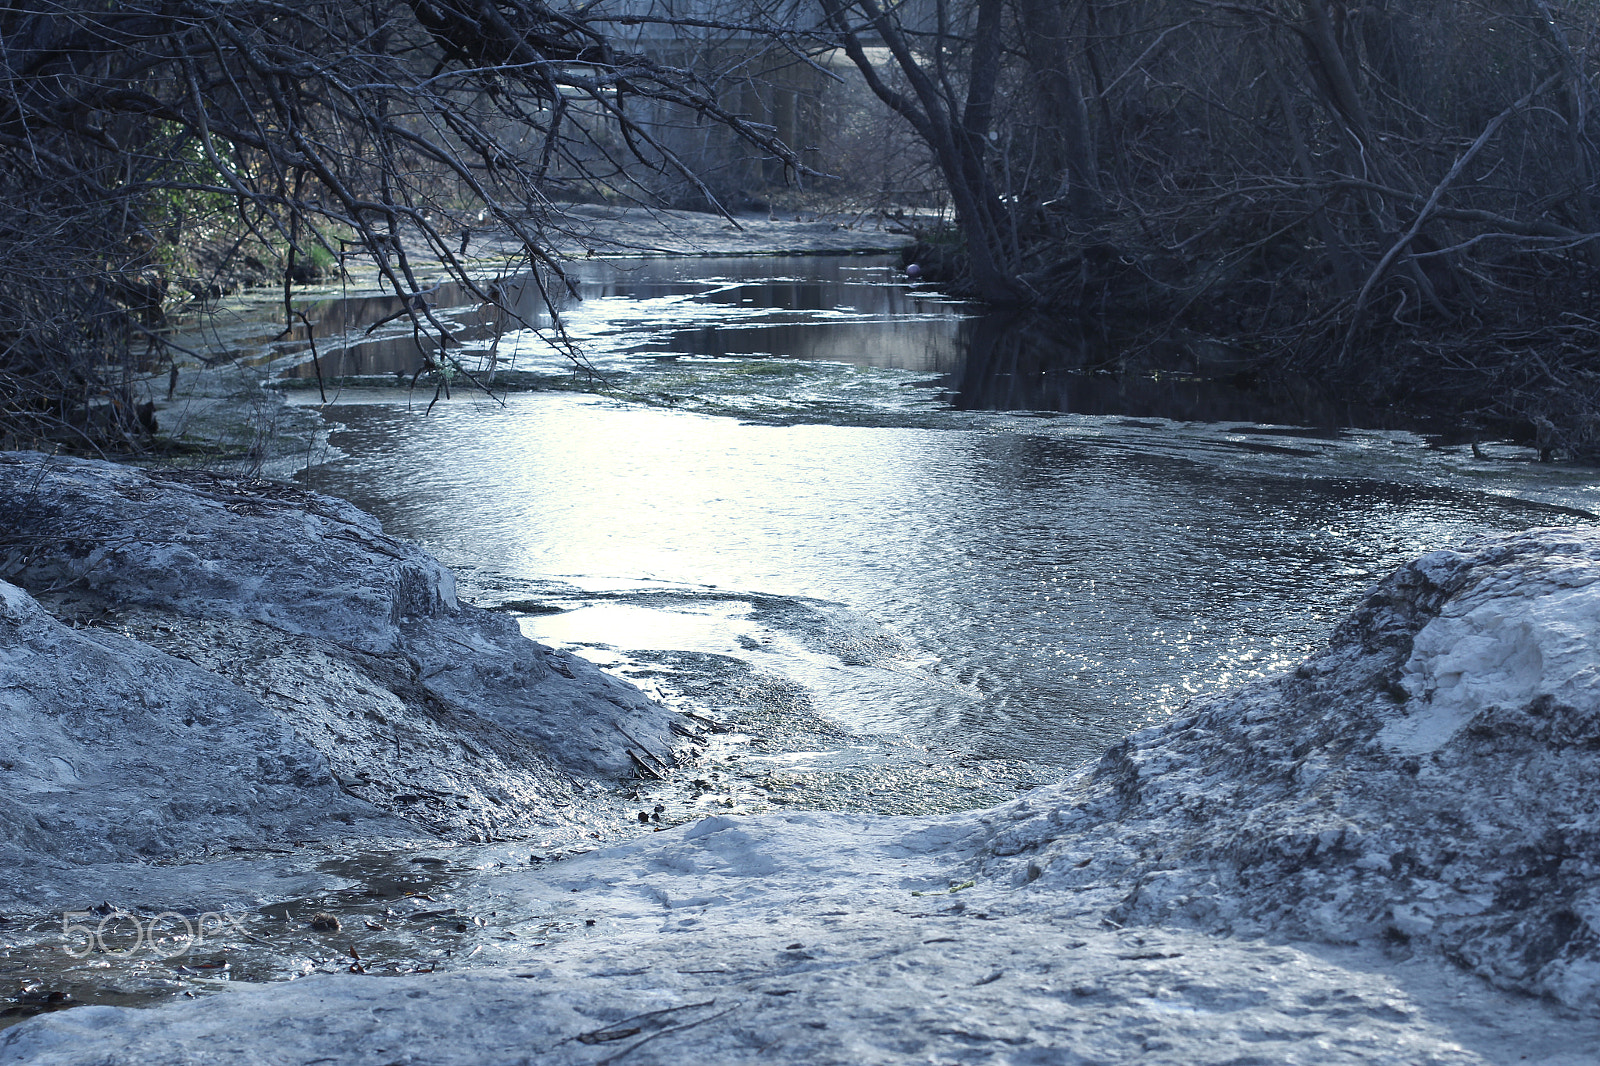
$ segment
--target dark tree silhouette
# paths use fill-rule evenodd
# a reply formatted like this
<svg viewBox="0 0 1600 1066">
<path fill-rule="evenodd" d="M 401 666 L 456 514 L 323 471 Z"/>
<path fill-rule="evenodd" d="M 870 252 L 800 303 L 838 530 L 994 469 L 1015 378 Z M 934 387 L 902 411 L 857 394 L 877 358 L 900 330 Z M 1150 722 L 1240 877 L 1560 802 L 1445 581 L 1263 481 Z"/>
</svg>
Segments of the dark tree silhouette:
<svg viewBox="0 0 1600 1066">
<path fill-rule="evenodd" d="M 1147 335 L 1193 330 L 1225 339 L 1271 364 L 1357 379 L 1378 399 L 1427 394 L 1431 405 L 1460 406 L 1464 418 L 1550 419 L 1569 454 L 1600 455 L 1600 325 L 1591 309 L 1600 254 L 1598 9 L 1578 0 L 1386 0 L 1358 5 L 1326 0 L 815 0 L 818 21 L 873 89 L 928 145 L 948 187 L 959 231 L 957 280 L 990 301 L 1119 320 Z"/>
</svg>

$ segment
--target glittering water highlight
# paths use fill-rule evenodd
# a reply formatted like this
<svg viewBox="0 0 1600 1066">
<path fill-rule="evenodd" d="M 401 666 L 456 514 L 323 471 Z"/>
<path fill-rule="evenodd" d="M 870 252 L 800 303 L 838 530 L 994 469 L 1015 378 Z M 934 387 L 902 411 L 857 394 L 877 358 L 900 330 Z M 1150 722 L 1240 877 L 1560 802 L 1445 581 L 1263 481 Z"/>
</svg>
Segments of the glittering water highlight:
<svg viewBox="0 0 1600 1066">
<path fill-rule="evenodd" d="M 1488 464 L 1399 430 L 1341 431 L 1102 414 L 966 411 L 963 309 L 908 292 L 880 260 L 662 261 L 598 268 L 567 322 L 604 377 L 557 392 L 513 393 L 502 402 L 466 395 L 428 411 L 405 394 L 348 392 L 331 412 L 342 457 L 307 474 L 310 484 L 351 498 L 456 566 L 484 601 L 538 601 L 523 619 L 530 635 L 576 648 L 623 671 L 664 651 L 723 657 L 799 686 L 811 711 L 857 734 L 899 736 L 932 748 L 1067 768 L 1091 758 L 1125 730 L 1170 716 L 1188 697 L 1269 675 L 1304 655 L 1374 579 L 1411 556 L 1483 533 L 1585 520 L 1597 495 L 1582 476 L 1509 461 Z M 563 372 L 560 357 L 524 333 L 500 339 L 498 351 Z"/>
</svg>

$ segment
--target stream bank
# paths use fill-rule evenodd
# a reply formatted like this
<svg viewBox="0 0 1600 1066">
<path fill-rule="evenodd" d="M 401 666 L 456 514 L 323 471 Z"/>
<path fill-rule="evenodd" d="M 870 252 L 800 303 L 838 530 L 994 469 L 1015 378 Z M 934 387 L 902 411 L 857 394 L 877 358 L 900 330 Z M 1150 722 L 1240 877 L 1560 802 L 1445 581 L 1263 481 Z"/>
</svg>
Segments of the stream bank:
<svg viewBox="0 0 1600 1066">
<path fill-rule="evenodd" d="M 0 1050 L 23 1061 L 184 1058 L 226 1036 L 233 1061 L 274 1061 L 292 1028 L 306 1057 L 467 1061 L 681 1059 L 687 1037 L 713 1062 L 764 1054 L 794 1061 L 1224 1061 L 1589 1062 L 1593 883 L 1589 773 L 1592 533 L 1513 535 L 1409 568 L 1365 597 L 1338 591 L 1474 530 L 1586 519 L 1589 488 L 1551 476 L 1515 482 L 1508 464 L 1378 434 L 1286 435 L 1283 428 L 973 414 L 954 432 L 915 372 L 677 351 L 679 329 L 660 353 L 621 334 L 609 354 L 681 373 L 705 411 L 693 415 L 568 395 L 404 417 L 350 418 L 331 442 L 313 409 L 275 406 L 270 393 L 215 391 L 217 417 L 251 394 L 271 418 L 304 427 L 292 449 L 245 451 L 224 473 L 147 473 L 15 456 L 8 544 L 7 711 L 22 742 L 5 836 L 15 867 L 0 956 L 19 989 L 4 1019 L 90 1003 L 16 1028 Z M 1031 749 L 1066 734 L 1071 767 L 992 775 L 840 728 L 840 715 L 895 728 L 916 707 L 940 730 L 967 720 Z M 1025 583 L 1024 612 L 971 627 L 976 602 L 965 603 L 956 657 L 938 625 L 898 640 L 870 617 L 892 601 L 900 630 L 930 589 L 967 590 L 989 571 Z M 391 533 L 340 499 L 254 479 L 365 435 L 404 477 L 350 463 L 348 494 L 383 512 Z M 1176 714 L 1157 690 L 1066 731 L 1059 702 L 1109 678 L 1155 675 L 1166 659 L 1209 697 Z M 1197 605 L 1237 596 L 1273 643 L 1227 637 L 1219 670 L 1179 628 Z M 697 480 L 641 499 L 603 488 L 590 440 L 624 463 L 646 456 Z M 1030 640 L 1084 654 L 1098 634 L 1109 648 L 1154 645 L 1163 655 L 1093 655 L 1069 685 L 996 686 L 1046 659 Z M 773 527 L 736 473 L 807 488 L 830 521 Z M 619 690 L 569 652 L 610 664 L 689 711 L 733 707 L 754 741 Z M 612 568 L 645 545 L 693 582 L 618 583 L 581 557 L 596 545 Z M 533 544 L 592 587 L 494 572 Z M 690 552 L 707 518 L 763 551 L 710 560 Z M 699 634 L 641 659 L 618 622 Z M 1243 571 L 1217 566 L 1204 547 L 1217 540 L 1265 548 Z M 111 1008 L 230 989 L 241 992 L 146 1015 Z M 534 528 L 490 488 L 577 523 Z M 589 423 L 638 432 L 645 420 L 654 449 L 618 449 L 619 432 L 570 432 Z M 1286 677 L 1327 631 L 1312 594 L 1353 619 Z M 800 686 L 738 669 L 738 658 L 805 670 Z M 551 466 L 556 446 L 529 447 L 529 430 L 577 452 L 578 476 Z M 544 457 L 485 481 L 484 454 Z M 839 502 L 859 506 L 883 536 L 853 537 Z M 261 335 L 260 374 L 297 344 Z M 1159 563 L 1150 588 L 1103 577 Z M 758 773 L 718 775 L 739 743 Z M 1007 693 L 1001 730 L 977 698 Z M 866 574 L 838 549 L 871 545 Z M 445 554 L 455 576 L 393 530 Z M 527 633 L 559 633 L 561 651 L 530 644 Z M 1080 506 L 1117 486 L 1118 507 Z M 572 722 L 602 727 L 566 745 Z M 1125 611 L 1154 610 L 1146 635 Z M 1548 1000 L 1509 999 L 1484 980 Z M 464 425 L 474 447 L 442 444 Z M 952 693 L 974 713 L 939 711 Z"/>
<path fill-rule="evenodd" d="M 35 1018 L 0 1035 L 0 1063 L 279 1061 L 291 1054 L 356 1062 L 679 1062 L 690 1045 L 701 1062 L 1059 1061 L 1128 1062 L 1587 1063 L 1600 1040 L 1597 1015 L 1600 695 L 1592 666 L 1600 624 L 1600 533 L 1540 530 L 1429 554 L 1378 584 L 1323 648 L 1290 673 L 1194 703 L 1173 720 L 1132 735 L 1067 780 L 986 810 L 925 818 L 797 811 L 753 817 L 715 815 L 551 864 L 546 859 L 596 845 L 591 827 L 633 805 L 614 777 L 636 758 L 690 745 L 697 728 L 575 659 L 522 640 L 508 620 L 454 602 L 448 572 L 344 503 L 309 493 L 35 456 L 4 456 L 7 532 L 3 702 L 8 730 L 4 835 L 9 955 L 78 949 L 74 931 L 21 944 L 12 923 L 32 913 L 119 914 L 125 930 L 233 913 L 250 939 L 315 940 L 296 979 L 146 1010 L 91 1005 Z M 439 958 L 396 966 L 385 952 L 401 922 L 432 931 Z M 249 951 L 242 936 L 195 959 L 170 942 L 173 965 L 238 962 Z M 398 785 L 428 773 L 444 803 L 420 812 Z M 335 913 L 297 910 L 300 900 L 342 887 Z M 363 850 L 392 856 L 356 872 Z"/>
<path fill-rule="evenodd" d="M 175 927 L 207 914 L 232 916 L 211 934 L 215 951 L 262 939 L 245 926 L 264 921 L 263 905 L 387 879 L 392 857 L 442 842 L 518 841 L 520 862 L 598 846 L 632 822 L 636 776 L 668 774 L 707 730 L 580 659 L 524 640 L 512 618 L 458 602 L 452 575 L 415 547 L 386 536 L 376 522 L 344 502 L 276 483 L 205 472 L 136 469 L 93 461 L 13 453 L 0 455 L 0 567 L 4 660 L 0 905 L 25 941 L 9 962 L 26 988 L 46 976 L 64 996 L 138 998 L 145 974 L 96 975 L 81 956 L 73 978 L 41 958 L 38 936 L 61 936 L 64 912 L 102 907 L 101 915 L 172 912 Z M 256 963 L 264 976 L 301 964 L 276 951 Z M 355 854 L 381 856 L 366 869 L 347 861 Z"/>
</svg>

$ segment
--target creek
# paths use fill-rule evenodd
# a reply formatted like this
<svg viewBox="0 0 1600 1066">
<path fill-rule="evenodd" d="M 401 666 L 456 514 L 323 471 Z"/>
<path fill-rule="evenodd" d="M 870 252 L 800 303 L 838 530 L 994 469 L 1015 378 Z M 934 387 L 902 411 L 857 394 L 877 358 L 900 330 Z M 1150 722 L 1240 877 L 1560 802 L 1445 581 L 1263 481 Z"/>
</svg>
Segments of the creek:
<svg viewBox="0 0 1600 1066">
<path fill-rule="evenodd" d="M 464 369 L 527 389 L 487 397 L 457 376 L 450 398 L 431 405 L 432 389 L 372 388 L 420 366 L 413 335 L 351 332 L 394 311 L 385 304 L 330 300 L 311 315 L 354 338 L 341 348 L 324 325 L 320 371 L 338 383 L 325 410 L 337 455 L 302 475 L 309 486 L 351 499 L 458 570 L 468 598 L 517 612 L 528 636 L 575 650 L 653 690 L 765 737 L 764 780 L 811 781 L 799 802 L 856 805 L 907 810 L 968 806 L 1087 762 L 1122 733 L 1169 716 L 1189 698 L 1273 674 L 1311 650 L 1375 579 L 1410 557 L 1484 533 L 1594 520 L 1600 497 L 1587 472 L 1534 463 L 1527 448 L 1443 444 L 1381 410 L 1360 410 L 1299 383 L 1262 383 L 1206 373 L 1205 356 L 1132 355 L 1059 327 L 985 316 L 906 282 L 887 257 L 829 257 L 593 261 L 576 267 L 578 296 L 561 307 L 584 368 L 547 342 L 549 322 L 533 285 L 515 281 L 520 323 L 491 320 L 452 290 L 435 294 L 437 314 L 460 330 L 450 350 Z M 886 752 L 919 754 L 885 781 Z M 297 402 L 321 404 L 316 390 L 293 390 Z"/>
<path fill-rule="evenodd" d="M 1189 698 L 1272 675 L 1311 651 L 1375 580 L 1410 558 L 1481 534 L 1595 521 L 1600 495 L 1588 470 L 1537 464 L 1532 450 L 1489 441 L 1478 454 L 1296 382 L 1259 383 L 1226 374 L 1226 353 L 1137 355 L 1051 324 L 990 318 L 907 284 L 887 258 L 819 257 L 584 262 L 575 270 L 580 298 L 559 303 L 584 366 L 547 343 L 549 321 L 531 284 L 512 293 L 520 322 L 488 313 L 446 286 L 431 295 L 461 370 L 497 386 L 489 397 L 457 375 L 447 400 L 409 382 L 425 351 L 386 298 L 325 292 L 307 304 L 325 387 L 285 388 L 294 403 L 320 408 L 332 447 L 300 480 L 377 513 L 391 533 L 419 541 L 457 571 L 464 598 L 513 613 L 527 635 L 581 654 L 720 729 L 703 756 L 667 781 L 620 782 L 613 791 L 624 822 L 585 843 L 294 848 L 240 862 L 241 896 L 197 941 L 184 914 L 132 914 L 112 900 L 73 919 L 104 932 L 102 952 L 73 954 L 58 913 L 9 923 L 0 974 L 22 991 L 0 1005 L 0 1027 L 72 1003 L 143 1003 L 317 972 L 412 973 L 522 963 L 544 945 L 592 934 L 596 918 L 583 894 L 530 903 L 526 881 L 552 860 L 707 815 L 802 808 L 909 814 L 987 807 L 1089 762 L 1124 732 L 1169 717 Z M 261 306 L 215 332 L 291 386 L 315 377 L 303 336 L 278 337 Z M 325 911 L 344 931 L 317 931 Z M 303 895 L 274 888 L 292 874 Z"/>
</svg>

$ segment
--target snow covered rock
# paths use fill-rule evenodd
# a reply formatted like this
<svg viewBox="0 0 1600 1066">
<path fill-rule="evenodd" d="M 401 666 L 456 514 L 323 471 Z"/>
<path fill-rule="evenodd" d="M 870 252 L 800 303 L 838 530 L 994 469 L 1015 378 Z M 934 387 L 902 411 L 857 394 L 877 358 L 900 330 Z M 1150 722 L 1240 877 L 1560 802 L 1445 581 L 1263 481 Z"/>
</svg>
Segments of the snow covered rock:
<svg viewBox="0 0 1600 1066">
<path fill-rule="evenodd" d="M 1113 928 L 1101 920 L 1111 892 L 1024 893 L 1004 884 L 959 880 L 975 820 L 968 816 L 931 820 L 792 811 L 759 818 L 719 817 L 538 869 L 486 869 L 476 912 L 520 916 L 521 928 L 483 937 L 472 969 L 408 976 L 324 974 L 140 1010 L 95 1005 L 40 1017 L 0 1033 L 0 1066 L 141 1066 L 150 1062 L 253 1064 L 326 1061 L 377 1066 L 395 1063 L 716 1066 L 748 1063 L 1183 1066 L 1298 1063 L 1319 1066 L 1592 1066 L 1600 1022 L 1556 1013 L 1547 1003 L 1499 992 L 1458 969 L 1423 957 L 1400 963 L 1376 951 L 1214 936 L 1188 929 Z M 536 933 L 556 920 L 573 921 L 581 932 L 559 938 Z"/>
<path fill-rule="evenodd" d="M 676 715 L 585 662 L 523 639 L 513 619 L 456 602 L 452 576 L 422 550 L 385 536 L 376 520 L 341 501 L 281 485 L 27 454 L 0 454 L 0 633 L 0 838 L 36 857 L 74 855 L 81 861 L 192 857 L 200 847 L 243 846 L 262 839 L 324 839 L 335 829 L 481 840 L 530 834 L 576 836 L 616 818 L 596 779 L 632 776 L 639 764 L 669 763 L 682 726 Z"/>
<path fill-rule="evenodd" d="M 989 814 L 983 868 L 1037 894 L 1117 882 L 1126 892 L 1108 916 L 1120 924 L 1176 924 L 1212 931 L 1439 951 L 1501 985 L 1600 1014 L 1600 534 L 1592 530 L 1541 530 L 1428 554 L 1379 584 L 1321 652 L 1286 676 L 1191 705 L 1179 719 L 1129 736 L 1076 778 L 997 809 Z"/>
</svg>

